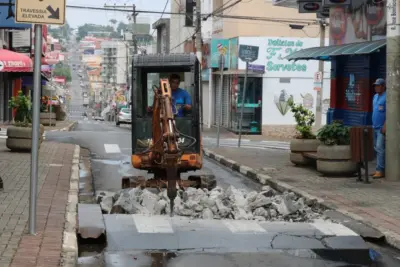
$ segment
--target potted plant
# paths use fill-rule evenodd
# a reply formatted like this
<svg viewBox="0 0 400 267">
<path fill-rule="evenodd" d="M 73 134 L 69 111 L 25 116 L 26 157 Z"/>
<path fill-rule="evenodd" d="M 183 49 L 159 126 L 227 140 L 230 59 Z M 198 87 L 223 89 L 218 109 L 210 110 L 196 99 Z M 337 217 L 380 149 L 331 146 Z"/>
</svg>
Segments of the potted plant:
<svg viewBox="0 0 400 267">
<path fill-rule="evenodd" d="M 341 121 L 334 121 L 332 124 L 326 125 L 318 131 L 317 138 L 321 141 L 321 145 L 318 147 L 317 154 L 318 159 L 317 162 L 317 170 L 322 173 L 328 175 L 350 175 L 357 172 L 357 163 L 351 161 L 350 134 L 350 129 L 344 125 Z"/>
<path fill-rule="evenodd" d="M 297 133 L 294 139 L 290 140 L 290 151 L 291 149 L 290 158 L 291 162 L 297 165 L 307 165 L 312 163 L 312 160 L 309 158 L 304 156 L 304 153 L 309 152 L 309 153 L 314 152 L 315 154 L 320 143 L 316 138 L 312 131 L 312 127 L 315 120 L 315 117 L 312 111 L 309 110 L 300 104 L 296 104 L 290 100 L 289 105 L 292 112 L 296 122 L 296 129 Z"/>
<path fill-rule="evenodd" d="M 10 150 L 15 151 L 30 151 L 32 143 L 32 127 L 31 123 L 32 119 L 31 114 L 31 104 L 30 97 L 24 95 L 22 91 L 18 91 L 18 95 L 12 97 L 9 101 L 9 106 L 16 109 L 16 113 L 13 119 L 14 125 L 7 128 L 7 136 L 6 145 Z M 44 141 L 43 140 L 44 126 L 40 124 L 40 142 Z"/>
<path fill-rule="evenodd" d="M 42 125 L 49 126 L 56 125 L 56 115 L 53 111 L 53 107 L 49 108 L 51 107 L 47 105 L 48 101 L 47 102 L 48 98 L 46 97 L 42 97 L 40 113 L 40 122 Z"/>
</svg>

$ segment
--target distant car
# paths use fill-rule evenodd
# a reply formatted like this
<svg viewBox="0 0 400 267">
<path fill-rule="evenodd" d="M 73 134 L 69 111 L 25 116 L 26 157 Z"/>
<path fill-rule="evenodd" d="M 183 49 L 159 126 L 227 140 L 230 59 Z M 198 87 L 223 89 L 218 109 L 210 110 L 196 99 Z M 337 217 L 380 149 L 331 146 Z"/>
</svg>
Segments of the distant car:
<svg viewBox="0 0 400 267">
<path fill-rule="evenodd" d="M 121 124 L 131 124 L 131 110 L 128 108 L 122 108 L 118 114 L 117 118 L 116 119 L 116 125 L 119 126 Z"/>
</svg>

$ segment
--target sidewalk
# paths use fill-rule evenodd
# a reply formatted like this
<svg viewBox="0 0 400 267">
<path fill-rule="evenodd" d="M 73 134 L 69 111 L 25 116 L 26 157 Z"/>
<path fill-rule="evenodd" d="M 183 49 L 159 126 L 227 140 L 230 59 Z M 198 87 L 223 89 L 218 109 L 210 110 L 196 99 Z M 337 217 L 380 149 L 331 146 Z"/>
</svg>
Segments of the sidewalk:
<svg viewBox="0 0 400 267">
<path fill-rule="evenodd" d="M 242 135 L 242 139 L 247 139 L 253 141 L 282 141 L 287 142 L 291 140 L 289 139 L 288 139 L 277 137 L 258 135 Z M 220 138 L 223 139 L 230 139 L 228 138 L 238 139 L 239 135 L 231 132 L 226 129 L 221 127 L 220 130 Z M 215 138 L 217 137 L 217 129 L 216 127 L 208 128 L 204 127 L 202 132 L 202 136 L 204 137 Z"/>
<path fill-rule="evenodd" d="M 293 189 L 299 192 L 304 192 L 320 199 L 327 206 L 335 209 L 382 232 L 385 236 L 388 243 L 400 249 L 400 182 L 394 182 L 382 180 L 372 180 L 372 184 L 365 184 L 362 182 L 356 182 L 356 177 L 350 178 L 330 178 L 324 177 L 313 169 L 299 167 L 295 167 L 289 160 L 289 152 L 282 150 L 264 150 L 224 147 L 219 148 L 205 149 L 206 153 L 224 165 L 229 165 L 226 160 L 230 159 L 234 161 L 239 165 L 249 167 L 257 173 L 268 175 L 269 183 L 277 185 L 284 189 Z M 248 176 L 255 175 L 247 173 Z M 247 169 L 242 167 L 243 170 Z M 232 168 L 238 168 L 238 166 Z"/>
<path fill-rule="evenodd" d="M 58 121 L 56 122 L 56 126 L 45 126 L 45 131 L 69 131 L 74 126 L 75 122 L 67 120 L 63 121 Z M 4 125 L 0 125 L 0 129 L 3 131 L 7 129 L 9 126 L 13 126 L 11 124 L 8 124 Z"/>
<path fill-rule="evenodd" d="M 30 163 L 30 153 L 11 153 L 5 146 L 5 138 L 0 143 L 0 174 L 4 183 L 4 191 L 0 191 L 0 267 L 37 266 L 44 266 L 55 267 L 60 265 L 66 207 L 70 187 L 71 169 L 75 145 L 48 142 L 43 142 L 40 150 L 39 161 L 39 174 L 37 208 L 37 236 L 28 235 L 29 203 Z"/>
</svg>

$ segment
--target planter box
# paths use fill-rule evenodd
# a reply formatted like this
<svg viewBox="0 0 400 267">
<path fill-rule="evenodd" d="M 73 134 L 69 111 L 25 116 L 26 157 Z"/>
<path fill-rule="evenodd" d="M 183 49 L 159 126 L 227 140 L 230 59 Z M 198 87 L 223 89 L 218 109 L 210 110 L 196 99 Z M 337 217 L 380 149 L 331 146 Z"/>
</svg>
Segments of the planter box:
<svg viewBox="0 0 400 267">
<path fill-rule="evenodd" d="M 8 128 L 7 129 L 7 137 L 6 144 L 7 148 L 11 150 L 12 151 L 24 151 L 28 152 L 31 151 L 32 141 L 32 128 L 30 127 L 20 127 L 12 126 Z M 40 124 L 40 132 L 39 147 L 40 149 L 40 145 L 43 141 L 44 126 Z"/>
<path fill-rule="evenodd" d="M 318 161 L 317 159 L 317 170 L 322 173 L 326 175 L 336 176 L 345 175 L 354 175 L 357 171 L 357 163 L 351 161 L 351 150 L 350 145 L 337 145 L 331 146 L 319 145 L 317 152 Z"/>
<path fill-rule="evenodd" d="M 309 165 L 313 163 L 313 160 L 304 156 L 303 153 L 308 152 L 317 152 L 318 146 L 321 144 L 319 140 L 315 139 L 292 139 L 290 142 L 290 149 L 291 151 L 290 156 L 290 160 L 293 164 L 298 165 Z"/>
<path fill-rule="evenodd" d="M 40 123 L 43 125 L 48 126 L 55 126 L 56 124 L 56 114 L 54 113 L 40 113 Z M 51 122 L 51 125 L 50 124 Z"/>
</svg>

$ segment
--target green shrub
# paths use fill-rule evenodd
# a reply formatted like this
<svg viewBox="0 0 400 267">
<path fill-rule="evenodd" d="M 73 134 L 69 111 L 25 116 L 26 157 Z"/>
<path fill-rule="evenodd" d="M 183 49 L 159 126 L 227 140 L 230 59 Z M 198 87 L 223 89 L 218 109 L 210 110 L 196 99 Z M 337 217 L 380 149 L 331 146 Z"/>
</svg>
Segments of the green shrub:
<svg viewBox="0 0 400 267">
<path fill-rule="evenodd" d="M 29 96 L 25 96 L 23 92 L 20 89 L 17 96 L 13 96 L 9 101 L 9 105 L 12 109 L 16 108 L 16 114 L 14 120 L 17 123 L 31 123 L 32 121 L 31 106 L 31 101 Z"/>
<path fill-rule="evenodd" d="M 317 138 L 324 144 L 328 146 L 337 145 L 349 145 L 350 143 L 350 132 L 349 127 L 342 125 L 344 124 L 340 121 L 335 121 L 331 124 L 329 124 L 324 126 L 318 131 Z"/>
<path fill-rule="evenodd" d="M 290 101 L 289 104 L 290 107 L 296 122 L 296 129 L 298 133 L 296 137 L 296 138 L 301 139 L 314 139 L 317 137 L 313 134 L 312 130 L 312 126 L 315 121 L 315 117 L 312 111 L 308 110 L 304 106 L 300 104 L 296 104 L 295 105 L 293 101 Z"/>
</svg>

